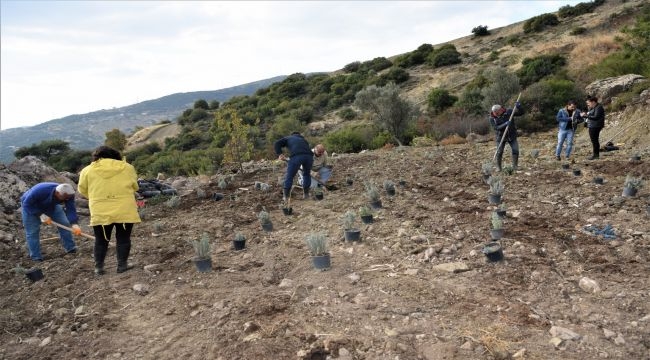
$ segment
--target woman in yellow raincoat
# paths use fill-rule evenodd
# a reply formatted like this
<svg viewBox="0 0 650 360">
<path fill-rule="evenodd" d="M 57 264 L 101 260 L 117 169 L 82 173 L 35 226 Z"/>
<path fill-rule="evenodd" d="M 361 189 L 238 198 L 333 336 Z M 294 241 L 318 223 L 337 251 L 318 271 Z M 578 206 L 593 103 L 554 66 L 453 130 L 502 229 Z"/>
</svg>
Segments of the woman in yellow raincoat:
<svg viewBox="0 0 650 360">
<path fill-rule="evenodd" d="M 93 162 L 81 171 L 78 186 L 78 192 L 89 199 L 89 206 L 91 217 L 90 224 L 93 228 L 95 239 L 94 251 L 95 265 L 95 274 L 100 275 L 104 274 L 104 262 L 108 248 L 108 243 L 114 227 L 116 232 L 116 244 L 117 272 L 122 273 L 132 268 L 128 261 L 131 245 L 131 234 L 134 223 L 141 223 L 137 209 L 135 193 L 138 189 L 137 176 L 134 167 L 123 160 L 119 151 L 106 146 L 100 146 L 92 154 Z"/>
</svg>

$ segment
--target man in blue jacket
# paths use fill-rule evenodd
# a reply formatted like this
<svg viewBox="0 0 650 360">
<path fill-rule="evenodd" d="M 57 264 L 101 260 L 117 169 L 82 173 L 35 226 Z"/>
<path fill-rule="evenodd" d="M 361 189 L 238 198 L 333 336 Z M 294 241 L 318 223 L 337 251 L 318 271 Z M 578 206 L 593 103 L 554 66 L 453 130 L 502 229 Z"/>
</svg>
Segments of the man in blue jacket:
<svg viewBox="0 0 650 360">
<path fill-rule="evenodd" d="M 276 141 L 274 144 L 274 150 L 280 160 L 285 160 L 286 158 L 281 149 L 285 147 L 289 150 L 290 156 L 288 163 L 287 172 L 284 180 L 283 189 L 283 201 L 287 201 L 296 174 L 301 167 L 306 174 L 310 174 L 313 162 L 313 154 L 309 144 L 299 132 L 293 132 L 292 134 Z M 306 176 L 303 183 L 304 200 L 309 198 L 309 191 L 311 184 L 311 177 Z"/>
<path fill-rule="evenodd" d="M 567 140 L 566 153 L 566 159 L 569 160 L 572 151 L 573 141 L 578 122 L 580 121 L 580 112 L 576 107 L 576 102 L 572 100 L 567 102 L 566 106 L 560 109 L 557 114 L 556 119 L 559 125 L 558 136 L 558 141 L 555 152 L 556 158 L 559 162 L 561 159 L 561 154 L 564 141 Z"/>
<path fill-rule="evenodd" d="M 51 224 L 52 220 L 67 227 L 72 227 L 74 235 L 81 235 L 81 228 L 77 225 L 78 221 L 74 200 L 75 200 L 75 189 L 69 184 L 62 184 L 47 182 L 37 184 L 24 193 L 21 197 L 22 219 L 26 235 L 26 241 L 30 258 L 35 261 L 43 261 L 40 246 L 40 228 L 41 222 Z M 62 245 L 66 253 L 76 253 L 76 245 L 73 239 L 71 232 L 62 228 L 58 228 L 59 233 Z"/>
</svg>

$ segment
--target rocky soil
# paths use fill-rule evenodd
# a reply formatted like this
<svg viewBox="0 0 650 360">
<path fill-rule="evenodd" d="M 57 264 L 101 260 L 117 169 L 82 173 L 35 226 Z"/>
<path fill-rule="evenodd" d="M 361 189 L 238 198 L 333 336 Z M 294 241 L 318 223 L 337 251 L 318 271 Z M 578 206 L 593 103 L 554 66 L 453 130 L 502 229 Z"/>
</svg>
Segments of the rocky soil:
<svg viewBox="0 0 650 360">
<path fill-rule="evenodd" d="M 324 201 L 304 200 L 293 194 L 293 215 L 285 217 L 279 207 L 280 191 L 276 183 L 283 170 L 268 162 L 255 164 L 255 170 L 235 175 L 225 190 L 217 187 L 218 178 L 171 179 L 182 192 L 178 206 L 149 198 L 143 210 L 144 221 L 134 229 L 132 259 L 136 269 L 116 275 L 113 242 L 107 260 L 108 273 L 100 277 L 93 276 L 92 241 L 79 238 L 80 253 L 66 256 L 56 239 L 42 241 L 46 261 L 39 265 L 46 277 L 35 284 L 11 270 L 17 266 L 32 267 L 24 248 L 24 235 L 14 205 L 4 204 L 0 285 L 0 359 L 66 358 L 119 359 L 579 359 L 591 358 L 650 359 L 650 192 L 646 186 L 633 198 L 622 197 L 623 181 L 628 173 L 650 177 L 648 138 L 636 142 L 639 146 L 606 153 L 597 161 L 588 162 L 589 143 L 582 129 L 571 168 L 581 169 L 580 177 L 563 169 L 553 155 L 555 132 L 519 139 L 522 150 L 521 171 L 504 176 L 506 213 L 502 243 L 505 260 L 489 263 L 481 250 L 490 239 L 489 218 L 495 207 L 487 202 L 488 187 L 481 177 L 481 164 L 493 158 L 494 142 L 427 147 L 403 147 L 334 157 L 336 190 L 325 192 Z M 341 223 L 343 213 L 366 204 L 363 181 L 373 181 L 380 187 L 385 179 L 406 181 L 392 198 L 382 193 L 383 208 L 375 212 L 375 224 L 360 225 L 362 242 L 345 243 Z M 328 237 L 333 266 L 327 272 L 313 269 L 304 238 L 314 231 L 324 231 Z M 194 268 L 192 241 L 206 231 L 212 239 L 213 272 L 200 273 Z M 264 207 L 270 211 L 275 230 L 263 232 L 256 215 Z M 607 239 L 584 230 L 588 224 L 599 228 L 610 225 L 615 229 L 616 239 Z M 248 237 L 245 251 L 231 249 L 235 232 L 242 232 Z M 37 180 L 2 168 L 5 179 L 18 176 L 30 186 Z M 255 190 L 255 181 L 272 184 L 269 192 Z M 42 239 L 55 237 L 53 228 L 43 228 Z M 641 162 L 629 161 L 632 152 L 642 154 Z M 89 233 L 88 216 L 82 216 L 82 228 Z M 594 176 L 604 177 L 604 185 L 593 184 Z M 216 201 L 209 195 L 223 192 L 224 199 Z M 355 180 L 351 186 L 344 185 L 347 175 Z"/>
</svg>

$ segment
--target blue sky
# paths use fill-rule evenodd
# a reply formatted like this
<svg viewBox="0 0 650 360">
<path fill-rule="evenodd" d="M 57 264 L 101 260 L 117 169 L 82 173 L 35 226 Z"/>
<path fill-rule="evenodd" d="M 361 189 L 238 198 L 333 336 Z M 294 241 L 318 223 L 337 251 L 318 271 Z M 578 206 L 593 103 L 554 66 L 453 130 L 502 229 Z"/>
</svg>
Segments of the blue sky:
<svg viewBox="0 0 650 360">
<path fill-rule="evenodd" d="M 34 125 L 65 116 L 125 106 L 175 93 L 221 89 L 276 76 L 300 72 L 335 71 L 354 61 L 364 61 L 380 56 L 388 57 L 413 50 L 423 43 L 438 44 L 471 34 L 471 29 L 478 25 L 487 25 L 490 30 L 548 12 L 554 12 L 564 5 L 575 5 L 581 1 L 265 1 L 182 1 L 28 1 L 0 0 L 1 129 Z"/>
</svg>

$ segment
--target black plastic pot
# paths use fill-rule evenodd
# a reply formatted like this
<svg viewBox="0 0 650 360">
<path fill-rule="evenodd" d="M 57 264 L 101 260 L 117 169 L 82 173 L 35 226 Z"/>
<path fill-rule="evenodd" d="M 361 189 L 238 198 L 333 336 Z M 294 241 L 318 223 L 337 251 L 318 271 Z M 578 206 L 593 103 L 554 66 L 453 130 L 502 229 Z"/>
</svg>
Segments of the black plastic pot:
<svg viewBox="0 0 650 360">
<path fill-rule="evenodd" d="M 353 180 L 351 179 L 347 179 L 346 181 L 346 185 L 350 186 L 353 185 Z"/>
<path fill-rule="evenodd" d="M 404 180 L 399 180 L 398 184 L 402 187 L 405 187 L 406 183 L 406 181 Z"/>
<path fill-rule="evenodd" d="M 395 194 L 395 189 L 393 188 L 388 188 L 390 189 L 386 189 L 386 191 L 387 195 L 392 196 L 396 195 Z"/>
<path fill-rule="evenodd" d="M 494 240 L 498 240 L 502 238 L 504 233 L 504 229 L 502 228 L 500 229 L 493 229 L 490 231 L 491 235 L 491 238 Z"/>
<path fill-rule="evenodd" d="M 292 215 L 293 212 L 291 207 L 283 207 L 282 210 L 284 215 Z"/>
<path fill-rule="evenodd" d="M 573 175 L 576 176 L 580 176 L 581 174 L 581 170 L 579 169 L 573 169 Z"/>
<path fill-rule="evenodd" d="M 311 256 L 313 267 L 319 270 L 324 270 L 330 268 L 331 264 L 330 256 L 329 254 L 326 254 L 318 256 Z"/>
<path fill-rule="evenodd" d="M 348 241 L 360 241 L 360 230 L 358 229 L 348 229 L 344 231 L 345 240 Z"/>
<path fill-rule="evenodd" d="M 29 270 L 25 272 L 26 277 L 32 281 L 33 282 L 39 281 L 39 280 L 43 279 L 44 276 L 42 270 L 38 268 L 34 268 Z"/>
<path fill-rule="evenodd" d="M 488 196 L 488 200 L 490 204 L 500 204 L 501 202 L 501 194 L 489 194 Z"/>
<path fill-rule="evenodd" d="M 500 244 L 496 242 L 492 242 L 485 244 L 482 251 L 490 262 L 497 262 L 503 260 L 503 253 L 502 248 Z"/>
<path fill-rule="evenodd" d="M 374 201 L 370 202 L 370 205 L 372 209 L 378 209 L 382 208 L 382 204 L 381 200 L 376 200 L 378 201 Z"/>
<path fill-rule="evenodd" d="M 224 194 L 220 193 L 214 193 L 212 197 L 213 200 L 218 201 L 222 200 L 224 198 Z"/>
<path fill-rule="evenodd" d="M 623 191 L 622 196 L 628 197 L 632 197 L 636 196 L 638 189 L 629 187 L 624 187 Z"/>
<path fill-rule="evenodd" d="M 604 179 L 601 177 L 594 177 L 593 181 L 595 184 L 602 185 L 604 183 Z"/>
<path fill-rule="evenodd" d="M 262 223 L 261 225 L 263 230 L 267 232 L 271 232 L 273 229 L 273 224 L 271 223 Z"/>
<path fill-rule="evenodd" d="M 246 240 L 233 240 L 233 246 L 234 250 L 241 250 L 245 249 L 245 246 Z"/>
<path fill-rule="evenodd" d="M 641 160 L 641 159 L 640 155 L 633 155 L 630 159 L 630 161 L 635 162 L 637 162 Z"/>
<path fill-rule="evenodd" d="M 196 267 L 199 272 L 209 272 L 213 269 L 212 268 L 211 258 L 203 259 L 194 258 L 193 261 Z"/>
<path fill-rule="evenodd" d="M 322 200 L 324 197 L 323 193 L 317 193 L 315 194 L 314 195 L 315 199 L 318 200 Z"/>
<path fill-rule="evenodd" d="M 360 216 L 363 223 L 366 224 L 370 224 L 374 222 L 374 219 L 372 214 L 368 215 L 364 215 Z"/>
<path fill-rule="evenodd" d="M 506 217 L 506 210 L 500 209 L 498 209 L 495 211 L 498 216 L 503 219 L 504 218 Z"/>
<path fill-rule="evenodd" d="M 562 169 L 567 170 L 569 170 L 570 166 L 569 164 L 563 164 L 561 165 Z"/>
</svg>

